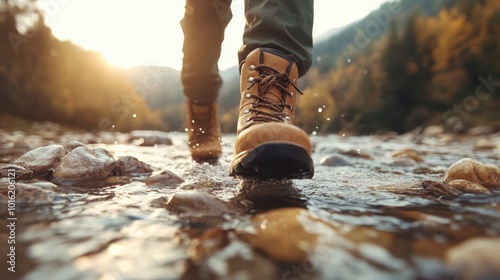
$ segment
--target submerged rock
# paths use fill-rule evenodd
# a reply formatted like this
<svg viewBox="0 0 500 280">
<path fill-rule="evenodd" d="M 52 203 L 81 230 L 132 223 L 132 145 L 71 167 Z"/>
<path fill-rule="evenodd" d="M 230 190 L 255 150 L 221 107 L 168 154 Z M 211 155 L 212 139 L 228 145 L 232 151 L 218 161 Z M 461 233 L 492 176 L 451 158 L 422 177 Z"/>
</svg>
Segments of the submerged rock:
<svg viewBox="0 0 500 280">
<path fill-rule="evenodd" d="M 421 186 L 425 191 L 440 198 L 445 198 L 458 196 L 462 194 L 463 194 L 463 192 L 455 188 L 448 185 L 449 184 L 444 184 L 440 182 L 429 180 L 424 180 L 421 184 Z"/>
<path fill-rule="evenodd" d="M 185 191 L 174 194 L 168 201 L 166 206 L 167 210 L 178 214 L 182 216 L 196 216 L 200 217 L 205 216 L 216 216 L 218 217 L 224 214 L 229 212 L 229 209 L 227 203 L 212 195 L 206 193 L 195 191 Z"/>
<path fill-rule="evenodd" d="M 116 165 L 116 160 L 110 155 L 108 151 L 102 148 L 97 148 L 93 149 L 85 147 L 78 147 L 73 150 L 63 157 L 60 164 L 56 169 L 54 175 L 57 179 L 64 180 L 77 180 L 100 179 L 107 178 Z"/>
<path fill-rule="evenodd" d="M 412 167 L 418 164 L 417 163 L 417 162 L 411 158 L 396 158 L 391 164 L 390 162 L 390 166 L 395 167 Z"/>
<path fill-rule="evenodd" d="M 412 159 L 417 162 L 423 162 L 423 158 L 421 154 L 415 150 L 411 149 L 403 149 L 392 154 L 391 156 L 395 158 L 408 158 Z"/>
<path fill-rule="evenodd" d="M 5 178 L 11 178 L 13 177 L 18 180 L 27 180 L 31 179 L 33 172 L 21 166 L 13 164 L 0 164 L 0 177 Z"/>
<path fill-rule="evenodd" d="M 339 154 L 340 154 L 353 157 L 357 157 L 367 159 L 372 159 L 371 155 L 368 154 L 360 151 L 361 150 L 356 150 L 353 149 L 345 151 L 340 151 Z"/>
<path fill-rule="evenodd" d="M 446 259 L 447 263 L 458 271 L 459 275 L 465 279 L 497 279 L 500 274 L 500 258 L 498 258 L 498 253 L 500 250 L 500 238 L 474 238 L 463 243 L 449 250 L 446 254 Z"/>
<path fill-rule="evenodd" d="M 336 167 L 341 166 L 352 166 L 352 164 L 347 161 L 347 160 L 340 156 L 334 155 L 330 156 L 328 156 L 323 158 L 320 160 L 320 164 L 324 166 Z"/>
<path fill-rule="evenodd" d="M 47 174 L 50 170 L 55 168 L 60 162 L 62 158 L 66 152 L 63 146 L 59 145 L 48 145 L 50 146 L 39 147 L 27 152 L 13 163 L 24 167 L 32 171 L 36 175 L 42 175 Z"/>
<path fill-rule="evenodd" d="M 145 184 L 148 186 L 176 186 L 184 182 L 184 180 L 172 172 L 168 170 L 165 170 L 157 174 L 153 175 L 146 179 Z"/>
<path fill-rule="evenodd" d="M 58 188 L 57 186 L 51 183 L 47 182 L 37 182 L 28 184 L 16 182 L 15 187 L 15 203 L 48 203 L 53 201 L 56 196 L 55 192 Z M 10 196 L 9 190 L 9 182 L 5 179 L 0 179 L 0 202 L 6 206 Z"/>
<path fill-rule="evenodd" d="M 141 161 L 134 157 L 130 156 L 125 156 L 118 159 L 116 167 L 114 171 L 115 174 L 120 175 L 144 174 L 149 174 L 153 172 L 154 171 L 152 166 Z"/>
<path fill-rule="evenodd" d="M 129 141 L 133 141 L 142 146 L 167 145 L 171 145 L 173 144 L 168 133 L 160 131 L 150 130 L 135 130 L 130 133 Z"/>
</svg>

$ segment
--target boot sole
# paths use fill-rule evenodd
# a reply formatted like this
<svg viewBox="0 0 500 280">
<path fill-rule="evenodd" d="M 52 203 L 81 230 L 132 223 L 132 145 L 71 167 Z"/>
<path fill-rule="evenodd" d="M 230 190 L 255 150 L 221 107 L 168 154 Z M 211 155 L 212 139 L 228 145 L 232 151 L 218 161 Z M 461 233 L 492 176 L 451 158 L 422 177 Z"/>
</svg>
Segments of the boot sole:
<svg viewBox="0 0 500 280">
<path fill-rule="evenodd" d="M 304 148 L 293 144 L 285 143 L 267 143 L 258 146 L 252 150 L 238 155 L 231 165 L 230 172 L 230 176 L 247 177 L 253 177 L 261 179 L 309 179 L 313 177 L 314 171 L 314 167 L 312 159 Z"/>
</svg>

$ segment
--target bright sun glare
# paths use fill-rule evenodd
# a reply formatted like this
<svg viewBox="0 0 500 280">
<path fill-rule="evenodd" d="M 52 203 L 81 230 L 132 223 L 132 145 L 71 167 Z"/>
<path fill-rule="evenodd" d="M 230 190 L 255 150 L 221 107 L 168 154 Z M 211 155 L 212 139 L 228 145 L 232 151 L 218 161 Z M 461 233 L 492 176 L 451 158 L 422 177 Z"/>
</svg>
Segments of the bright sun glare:
<svg viewBox="0 0 500 280">
<path fill-rule="evenodd" d="M 182 61 L 182 45 L 183 35 L 179 23 L 183 16 L 185 1 L 181 0 L 150 0 L 146 1 L 132 0 L 41 0 L 40 4 L 46 15 L 46 22 L 52 29 L 55 36 L 63 40 L 69 40 L 87 49 L 101 52 L 106 59 L 115 66 L 128 67 L 143 65 L 165 65 L 180 70 Z M 377 8 L 385 0 L 353 0 L 346 2 L 327 0 L 315 0 L 315 21 L 314 36 L 318 35 L 334 27 L 339 27 L 349 23 L 367 14 L 372 10 Z M 232 0 L 233 19 L 226 30 L 219 67 L 225 69 L 237 64 L 236 54 L 241 44 L 241 38 L 245 20 L 243 14 L 243 0 Z"/>
</svg>

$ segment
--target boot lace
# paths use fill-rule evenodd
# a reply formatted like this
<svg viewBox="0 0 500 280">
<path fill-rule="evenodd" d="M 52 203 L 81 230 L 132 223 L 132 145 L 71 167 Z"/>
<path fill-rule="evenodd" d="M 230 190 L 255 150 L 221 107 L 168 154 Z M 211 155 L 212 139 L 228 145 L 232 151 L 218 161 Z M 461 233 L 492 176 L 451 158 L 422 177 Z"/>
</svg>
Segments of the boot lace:
<svg viewBox="0 0 500 280">
<path fill-rule="evenodd" d="M 259 76 L 251 78 L 250 83 L 247 88 L 247 91 L 255 85 L 258 87 L 258 94 L 250 94 L 250 96 L 256 100 L 248 111 L 255 113 L 247 121 L 252 120 L 256 122 L 284 122 L 287 115 L 284 111 L 285 108 L 293 109 L 291 105 L 286 103 L 287 96 L 293 97 L 293 93 L 288 91 L 289 84 L 301 95 L 304 93 L 292 82 L 291 78 L 287 73 L 278 71 L 276 68 L 265 64 L 259 64 L 253 68 L 259 72 Z M 276 102 L 265 97 L 268 90 L 272 86 L 276 87 L 282 93 L 281 102 Z M 262 110 L 264 108 L 271 110 L 271 112 Z"/>
</svg>

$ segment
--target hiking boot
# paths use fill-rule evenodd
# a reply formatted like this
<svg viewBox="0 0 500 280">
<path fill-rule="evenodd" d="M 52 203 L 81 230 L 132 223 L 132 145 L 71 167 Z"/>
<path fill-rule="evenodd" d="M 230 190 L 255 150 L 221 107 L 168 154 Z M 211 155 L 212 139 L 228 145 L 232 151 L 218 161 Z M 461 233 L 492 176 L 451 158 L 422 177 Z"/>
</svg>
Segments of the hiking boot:
<svg viewBox="0 0 500 280">
<path fill-rule="evenodd" d="M 216 162 L 221 155 L 222 150 L 221 145 L 221 135 L 219 122 L 217 112 L 217 102 L 215 101 L 207 105 L 198 105 L 188 101 L 186 102 L 187 112 L 187 122 L 188 144 L 189 150 L 193 159 L 198 162 L 205 162 L 212 163 Z"/>
<path fill-rule="evenodd" d="M 293 125 L 295 106 L 298 93 L 302 94 L 297 85 L 298 71 L 296 63 L 285 55 L 275 50 L 259 48 L 250 53 L 242 64 L 240 85 L 241 99 L 237 135 L 234 150 L 234 158 L 230 166 L 230 175 L 234 176 L 283 179 L 304 178 L 312 178 L 314 171 L 313 163 L 311 157 L 311 145 L 309 137 L 304 131 Z"/>
</svg>

